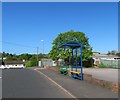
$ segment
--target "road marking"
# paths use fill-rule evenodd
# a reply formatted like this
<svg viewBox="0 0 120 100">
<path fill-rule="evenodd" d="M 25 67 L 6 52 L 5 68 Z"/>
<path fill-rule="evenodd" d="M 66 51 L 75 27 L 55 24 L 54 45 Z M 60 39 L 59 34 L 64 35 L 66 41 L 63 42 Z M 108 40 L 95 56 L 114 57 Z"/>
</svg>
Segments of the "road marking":
<svg viewBox="0 0 120 100">
<path fill-rule="evenodd" d="M 1 76 L 0 78 L 2 78 Z"/>
<path fill-rule="evenodd" d="M 60 85 L 53 80 L 49 77 L 36 69 L 33 70 L 35 70 L 47 78 L 56 85 L 68 94 L 73 98 L 76 98 L 74 99 L 79 100 L 73 95 Z"/>
</svg>

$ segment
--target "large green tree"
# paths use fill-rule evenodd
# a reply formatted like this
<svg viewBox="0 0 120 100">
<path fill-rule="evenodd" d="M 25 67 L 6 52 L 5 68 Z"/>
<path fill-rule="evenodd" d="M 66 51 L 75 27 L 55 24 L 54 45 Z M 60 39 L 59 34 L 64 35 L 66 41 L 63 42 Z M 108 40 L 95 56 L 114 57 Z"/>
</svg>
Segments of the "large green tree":
<svg viewBox="0 0 120 100">
<path fill-rule="evenodd" d="M 58 46 L 67 42 L 71 40 L 75 40 L 81 43 L 83 47 L 82 50 L 83 48 L 82 53 L 83 62 L 84 61 L 88 61 L 92 55 L 92 47 L 90 45 L 88 39 L 89 41 L 89 38 L 85 36 L 86 35 L 82 32 L 76 32 L 72 30 L 64 33 L 57 34 L 59 35 L 54 39 L 52 43 L 53 45 L 53 46 L 49 54 L 50 57 L 54 60 L 58 60 L 59 58 L 64 59 L 70 58 L 69 57 L 69 51 L 67 50 L 62 49 L 64 48 L 58 49 Z"/>
</svg>

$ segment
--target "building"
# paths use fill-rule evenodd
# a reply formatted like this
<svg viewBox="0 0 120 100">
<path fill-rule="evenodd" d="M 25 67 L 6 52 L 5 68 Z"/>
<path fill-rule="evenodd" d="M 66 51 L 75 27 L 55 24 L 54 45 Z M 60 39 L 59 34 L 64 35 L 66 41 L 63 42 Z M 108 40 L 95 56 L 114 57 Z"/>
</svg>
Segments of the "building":
<svg viewBox="0 0 120 100">
<path fill-rule="evenodd" d="M 1 60 L 5 60 L 7 58 L 5 57 L 1 58 L 0 59 Z"/>
<path fill-rule="evenodd" d="M 97 55 L 101 54 L 99 53 L 101 52 L 92 52 L 94 56 Z"/>
<path fill-rule="evenodd" d="M 66 63 L 65 62 L 63 59 L 58 59 L 57 65 L 62 66 Z"/>
<path fill-rule="evenodd" d="M 57 65 L 56 62 L 51 59 L 43 58 L 44 59 L 40 59 L 42 60 L 38 62 L 38 66 L 40 67 L 49 66 L 56 66 Z"/>
<path fill-rule="evenodd" d="M 92 58 L 93 58 L 94 62 L 94 66 L 98 66 L 98 65 L 102 64 L 106 66 L 108 66 L 115 67 L 113 66 L 118 67 L 118 62 L 120 59 L 120 57 L 113 55 L 109 55 L 97 53 L 95 53 Z"/>
<path fill-rule="evenodd" d="M 1 61 L 0 66 L 1 69 L 8 68 L 25 68 L 25 62 L 23 61 L 10 61 L 8 62 L 4 62 L 4 65 Z"/>
</svg>

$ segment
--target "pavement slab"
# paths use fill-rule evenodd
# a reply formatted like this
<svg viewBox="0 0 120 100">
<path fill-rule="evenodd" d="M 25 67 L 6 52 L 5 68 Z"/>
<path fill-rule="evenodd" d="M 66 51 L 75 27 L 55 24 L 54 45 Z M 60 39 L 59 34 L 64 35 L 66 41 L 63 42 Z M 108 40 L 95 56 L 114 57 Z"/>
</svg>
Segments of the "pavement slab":
<svg viewBox="0 0 120 100">
<path fill-rule="evenodd" d="M 38 70 L 46 75 L 56 82 L 67 90 L 76 97 L 79 98 L 118 98 L 118 93 L 115 93 L 109 90 L 110 89 L 103 88 L 99 86 L 91 84 L 83 80 L 81 81 L 82 80 L 73 79 L 72 77 L 63 75 L 61 74 L 57 71 L 49 69 L 38 69 Z"/>
</svg>

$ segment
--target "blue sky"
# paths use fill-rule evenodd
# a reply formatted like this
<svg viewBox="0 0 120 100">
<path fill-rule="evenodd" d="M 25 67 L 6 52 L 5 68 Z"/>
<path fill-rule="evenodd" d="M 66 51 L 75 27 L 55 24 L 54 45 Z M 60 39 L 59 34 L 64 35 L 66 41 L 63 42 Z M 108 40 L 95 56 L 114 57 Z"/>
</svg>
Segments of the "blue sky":
<svg viewBox="0 0 120 100">
<path fill-rule="evenodd" d="M 84 32 L 89 39 L 89 44 L 93 47 L 93 51 L 98 51 L 102 53 L 106 53 L 109 51 L 114 50 L 118 50 L 118 4 L 114 2 L 102 2 L 75 2 L 55 2 L 35 2 L 37 3 L 31 2 L 20 2 L 16 3 L 14 2 L 12 3 L 4 2 L 2 6 L 2 16 L 3 20 L 2 24 L 3 40 L 3 51 L 10 53 L 14 53 L 18 54 L 23 53 L 36 53 L 36 47 L 39 47 L 39 53 L 43 53 L 43 42 L 40 41 L 44 39 L 44 52 L 48 54 L 51 49 L 52 45 L 51 43 L 57 36 L 60 32 L 65 32 L 71 30 L 77 31 Z M 24 47 L 26 46 L 31 46 L 29 47 Z M 17 44 L 21 44 L 22 45 L 17 45 Z"/>
</svg>

